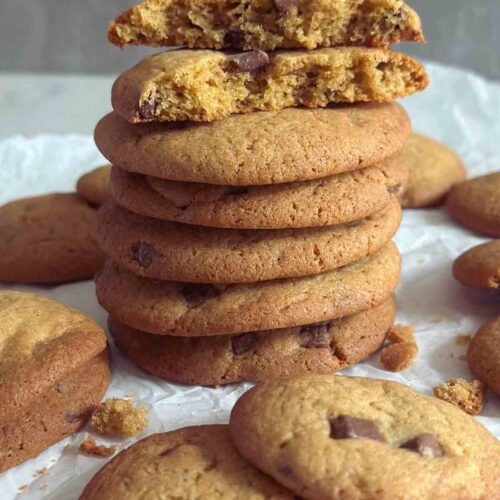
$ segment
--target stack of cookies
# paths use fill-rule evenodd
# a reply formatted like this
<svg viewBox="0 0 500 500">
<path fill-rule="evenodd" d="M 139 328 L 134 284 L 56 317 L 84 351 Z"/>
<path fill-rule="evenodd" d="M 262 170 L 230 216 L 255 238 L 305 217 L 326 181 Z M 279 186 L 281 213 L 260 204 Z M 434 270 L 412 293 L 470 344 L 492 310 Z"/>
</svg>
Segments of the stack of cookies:
<svg viewBox="0 0 500 500">
<path fill-rule="evenodd" d="M 153 46 L 179 44 L 205 50 L 178 49 L 149 57 L 119 77 L 113 88 L 113 112 L 101 120 L 95 131 L 96 144 L 113 166 L 111 180 L 112 197 L 100 210 L 98 240 L 109 260 L 96 280 L 98 300 L 110 314 L 110 330 L 118 347 L 145 370 L 166 379 L 191 384 L 216 385 L 245 380 L 264 380 L 298 372 L 332 373 L 364 358 L 379 348 L 395 317 L 394 291 L 400 278 L 400 256 L 391 239 L 400 225 L 401 211 L 398 200 L 408 172 L 398 156 L 412 129 L 406 112 L 393 100 L 425 88 L 428 79 L 422 66 L 410 57 L 387 50 L 387 43 L 423 39 L 418 16 L 400 0 L 370 1 L 279 1 L 149 0 L 125 12 L 110 27 L 110 40 L 119 45 L 144 44 Z"/>
</svg>

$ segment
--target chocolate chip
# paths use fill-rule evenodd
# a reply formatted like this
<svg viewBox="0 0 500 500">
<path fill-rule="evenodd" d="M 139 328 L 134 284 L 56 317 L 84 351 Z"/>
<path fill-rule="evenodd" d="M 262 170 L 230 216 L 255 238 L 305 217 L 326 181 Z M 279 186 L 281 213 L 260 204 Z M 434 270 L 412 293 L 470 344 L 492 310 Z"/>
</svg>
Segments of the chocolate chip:
<svg viewBox="0 0 500 500">
<path fill-rule="evenodd" d="M 145 242 L 140 242 L 135 244 L 132 248 L 133 254 L 133 258 L 141 267 L 146 268 L 150 267 L 158 258 L 162 256 L 162 253 L 149 243 Z"/>
<path fill-rule="evenodd" d="M 227 32 L 224 37 L 224 47 L 229 48 L 233 48 L 240 49 L 243 47 L 245 39 L 245 35 L 243 31 L 239 30 L 233 30 Z"/>
<path fill-rule="evenodd" d="M 436 435 L 428 433 L 423 434 L 419 435 L 400 445 L 400 448 L 402 448 L 410 450 L 420 454 L 420 455 L 433 457 L 442 456 L 444 453 L 443 449 L 440 444 Z"/>
<path fill-rule="evenodd" d="M 267 53 L 261 50 L 253 50 L 248 52 L 247 52 L 234 56 L 233 60 L 239 71 L 246 72 L 252 72 L 260 70 L 266 67 L 269 63 L 269 57 Z"/>
<path fill-rule="evenodd" d="M 297 5 L 296 0 L 273 0 L 274 5 L 276 9 L 282 15 L 286 15 L 292 7 L 296 7 Z"/>
<path fill-rule="evenodd" d="M 174 446 L 170 448 L 168 448 L 166 449 L 159 454 L 159 456 L 163 457 L 167 456 L 177 449 L 180 446 Z"/>
<path fill-rule="evenodd" d="M 213 285 L 205 284 L 194 284 L 192 285 L 189 284 L 182 286 L 179 290 L 186 300 L 189 308 L 194 308 L 210 299 L 215 297 L 219 295 L 218 291 Z"/>
<path fill-rule="evenodd" d="M 249 189 L 245 187 L 241 186 L 229 186 L 231 187 L 226 188 L 224 192 L 225 197 L 226 196 L 235 195 L 241 195 L 249 193 Z"/>
<path fill-rule="evenodd" d="M 302 327 L 299 333 L 301 340 L 300 346 L 308 349 L 313 348 L 330 348 L 331 336 L 329 332 L 329 321 L 324 323 L 320 323 L 308 325 Z"/>
<path fill-rule="evenodd" d="M 251 332 L 231 337 L 231 343 L 232 351 L 235 355 L 239 355 L 247 352 L 254 349 L 258 341 L 258 337 L 256 333 Z"/>
<path fill-rule="evenodd" d="M 379 431 L 376 425 L 370 420 L 358 418 L 347 415 L 341 415 L 330 420 L 330 437 L 336 439 L 361 439 L 366 438 L 382 442 L 384 442 L 384 438 Z"/>
<path fill-rule="evenodd" d="M 150 98 L 141 104 L 137 112 L 137 116 L 142 120 L 148 120 L 154 118 L 158 107 L 161 102 L 160 98 L 152 99 Z"/>
</svg>

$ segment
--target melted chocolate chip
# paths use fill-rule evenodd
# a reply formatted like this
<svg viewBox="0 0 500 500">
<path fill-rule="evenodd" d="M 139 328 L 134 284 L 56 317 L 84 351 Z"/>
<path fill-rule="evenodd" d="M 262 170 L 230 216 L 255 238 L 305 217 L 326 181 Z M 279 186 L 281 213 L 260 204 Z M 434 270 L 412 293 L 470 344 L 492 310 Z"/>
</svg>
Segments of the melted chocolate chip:
<svg viewBox="0 0 500 500">
<path fill-rule="evenodd" d="M 224 190 L 224 194 L 225 196 L 229 196 L 234 195 L 234 196 L 246 194 L 249 192 L 249 189 L 245 187 L 241 186 L 230 186 Z"/>
<path fill-rule="evenodd" d="M 137 116 L 142 120 L 148 120 L 154 118 L 156 114 L 157 109 L 161 101 L 159 98 L 153 99 L 150 98 L 141 104 L 137 111 Z"/>
<path fill-rule="evenodd" d="M 150 267 L 158 258 L 162 256 L 162 253 L 159 251 L 152 245 L 146 242 L 140 242 L 135 244 L 132 248 L 133 254 L 133 258 L 141 267 L 146 268 Z"/>
<path fill-rule="evenodd" d="M 241 49 L 243 47 L 245 39 L 245 33 L 239 30 L 233 30 L 226 33 L 224 37 L 224 47 L 229 48 Z"/>
<path fill-rule="evenodd" d="M 408 449 L 417 453 L 424 456 L 430 456 L 435 457 L 442 456 L 444 453 L 443 449 L 440 444 L 436 435 L 428 433 L 423 434 L 419 435 L 400 445 L 400 448 Z"/>
<path fill-rule="evenodd" d="M 254 50 L 234 56 L 233 60 L 235 64 L 239 71 L 244 72 L 253 72 L 261 70 L 265 68 L 269 63 L 269 57 L 267 53 L 261 50 Z"/>
<path fill-rule="evenodd" d="M 251 332 L 231 337 L 231 343 L 232 351 L 235 355 L 239 355 L 247 352 L 254 349 L 258 341 L 258 337 L 256 333 Z"/>
<path fill-rule="evenodd" d="M 186 301 L 189 308 L 194 308 L 210 299 L 215 297 L 219 295 L 218 291 L 213 285 L 205 284 L 188 284 L 181 287 L 179 291 L 184 297 Z"/>
<path fill-rule="evenodd" d="M 354 417 L 347 415 L 341 415 L 330 420 L 330 437 L 336 439 L 362 439 L 366 438 L 382 442 L 384 442 L 384 439 L 377 427 L 372 421 Z"/>
<path fill-rule="evenodd" d="M 292 7 L 296 7 L 297 5 L 296 0 L 273 0 L 274 5 L 277 11 L 282 15 L 286 15 Z"/>
<path fill-rule="evenodd" d="M 300 346 L 308 349 L 313 348 L 330 348 L 331 336 L 329 332 L 329 321 L 324 323 L 320 323 L 303 326 L 300 331 L 299 334 L 301 341 Z"/>
</svg>

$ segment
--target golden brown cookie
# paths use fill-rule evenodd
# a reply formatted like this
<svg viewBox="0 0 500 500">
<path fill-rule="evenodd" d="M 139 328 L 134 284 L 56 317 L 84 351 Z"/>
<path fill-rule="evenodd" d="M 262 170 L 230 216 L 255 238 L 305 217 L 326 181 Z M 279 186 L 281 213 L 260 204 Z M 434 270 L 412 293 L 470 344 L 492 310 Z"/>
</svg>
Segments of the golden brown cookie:
<svg viewBox="0 0 500 500">
<path fill-rule="evenodd" d="M 118 203 L 133 212 L 150 217 L 204 226 L 240 229 L 272 229 L 314 227 L 343 224 L 370 216 L 386 207 L 392 198 L 400 196 L 408 177 L 408 169 L 397 156 L 378 165 L 335 176 L 310 181 L 262 186 L 221 186 L 188 182 L 179 182 L 129 173 L 117 167 L 113 167 L 111 177 L 113 196 Z"/>
<path fill-rule="evenodd" d="M 38 283 L 57 283 L 91 278 L 102 267 L 104 256 L 95 241 L 96 212 L 75 194 L 51 194 L 48 195 L 22 199 L 7 204 L 0 208 L 0 281 Z"/>
<path fill-rule="evenodd" d="M 262 381 L 299 373 L 334 373 L 360 361 L 377 350 L 383 342 L 387 331 L 392 326 L 397 308 L 394 299 L 390 298 L 379 306 L 347 317 L 327 322 L 284 329 L 245 333 L 238 335 L 222 335 L 213 337 L 183 338 L 144 333 L 126 326 L 110 318 L 109 329 L 118 348 L 143 369 L 152 374 L 170 381 L 194 385 L 215 386 L 245 381 Z"/>
<path fill-rule="evenodd" d="M 120 207 L 113 201 L 109 201 L 100 209 L 97 235 L 98 241 L 105 253 L 124 268 L 138 275 L 150 278 L 191 283 L 249 283 L 273 279 L 305 276 L 333 270 L 375 253 L 391 239 L 398 229 L 401 219 L 401 207 L 394 199 L 385 210 L 362 220 L 343 225 L 315 228 L 272 230 L 242 230 L 211 228 L 182 224 L 139 216 Z"/>
<path fill-rule="evenodd" d="M 152 333 L 182 336 L 204 336 L 246 332 L 281 328 L 331 320 L 375 307 L 389 298 L 398 284 L 400 272 L 400 255 L 395 245 L 391 242 L 373 255 L 342 268 L 313 276 L 267 281 L 249 284 L 223 285 L 190 284 L 141 278 L 108 261 L 103 270 L 96 278 L 96 290 L 99 302 L 115 319 L 136 329 Z"/>
<path fill-rule="evenodd" d="M 313 49 L 319 47 L 349 45 L 372 46 L 384 46 L 402 41 L 424 41 L 419 16 L 401 0 L 351 0 L 340 2 L 333 0 L 325 0 L 314 2 L 303 0 L 253 0 L 249 1 L 209 0 L 148 0 L 127 10 L 110 24 L 108 38 L 114 44 L 122 47 L 126 45 L 173 46 L 180 45 L 196 48 L 228 48 L 273 50 L 279 48 L 302 48 Z"/>
<path fill-rule="evenodd" d="M 401 154 L 402 160 L 409 167 L 409 178 L 402 199 L 402 205 L 406 208 L 419 208 L 435 206 L 443 202 L 447 194 L 454 185 L 466 179 L 466 169 L 459 156 L 443 144 L 421 135 L 413 133 L 403 148 Z"/>
<path fill-rule="evenodd" d="M 454 406 L 438 399 L 420 394 L 405 385 L 389 381 L 341 376 L 315 375 L 299 375 L 258 384 L 238 400 L 231 413 L 230 428 L 236 447 L 243 457 L 303 498 L 316 500 L 361 499 L 393 500 L 452 499 L 483 500 L 497 498 L 500 490 L 500 442 L 472 417 Z"/>
<path fill-rule="evenodd" d="M 491 390 L 500 396 L 500 316 L 484 324 L 473 337 L 469 344 L 467 355 L 468 365 L 473 375 L 480 380 L 486 383 Z"/>
<path fill-rule="evenodd" d="M 153 123 L 133 126 L 114 112 L 103 118 L 96 127 L 95 138 L 97 146 L 110 162 L 128 171 L 172 180 L 235 186 L 273 184 L 310 180 L 355 170 L 379 163 L 399 152 L 410 134 L 410 121 L 402 106 L 391 104 L 365 104 L 322 109 L 302 109 L 292 108 L 271 112 L 259 112 L 233 116 L 209 124 L 181 123 Z"/>
<path fill-rule="evenodd" d="M 196 427 L 187 427 L 166 433 L 151 435 L 123 451 L 97 473 L 83 491 L 80 500 L 135 500 L 139 498 L 172 499 L 192 499 L 293 500 L 293 495 L 269 477 L 248 463 L 238 454 L 233 445 L 226 425 L 207 425 Z"/>
<path fill-rule="evenodd" d="M 0 473 L 35 456 L 51 445 L 77 430 L 85 423 L 99 403 L 107 388 L 109 381 L 108 354 L 106 350 L 106 337 L 99 325 L 81 312 L 39 295 L 10 291 L 0 291 L 0 402 Z"/>
<path fill-rule="evenodd" d="M 78 195 L 84 200 L 93 205 L 98 206 L 102 205 L 110 196 L 110 188 L 109 183 L 111 167 L 110 165 L 106 165 L 97 168 L 85 174 L 78 180 L 76 188 Z"/>
<path fill-rule="evenodd" d="M 459 223 L 468 228 L 496 237 L 500 237 L 500 172 L 496 172 L 469 180 L 459 184 L 454 187 L 449 194 L 446 201 L 446 208 L 449 215 Z"/>
<path fill-rule="evenodd" d="M 113 85 L 112 94 L 113 110 L 131 123 L 141 123 L 155 121 L 181 121 L 212 122 L 235 114 L 274 110 L 302 106 L 311 108 L 324 107 L 334 103 L 375 102 L 390 102 L 424 89 L 428 83 L 428 78 L 422 65 L 411 57 L 384 49 L 339 47 L 306 51 L 284 51 L 267 53 L 260 50 L 233 54 L 207 50 L 171 50 L 148 57 L 120 76 Z"/>
</svg>

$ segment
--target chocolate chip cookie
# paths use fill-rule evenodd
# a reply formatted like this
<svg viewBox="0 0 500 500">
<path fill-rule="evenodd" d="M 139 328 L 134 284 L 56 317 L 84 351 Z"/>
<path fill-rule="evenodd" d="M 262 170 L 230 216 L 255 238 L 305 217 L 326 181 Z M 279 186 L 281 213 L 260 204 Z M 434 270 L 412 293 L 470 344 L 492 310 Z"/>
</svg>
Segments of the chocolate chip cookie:
<svg viewBox="0 0 500 500">
<path fill-rule="evenodd" d="M 395 317 L 396 307 L 394 299 L 390 298 L 377 307 L 337 320 L 285 329 L 201 338 L 183 338 L 150 334 L 135 330 L 110 318 L 109 328 L 118 348 L 146 371 L 167 380 L 192 385 L 215 386 L 243 381 L 262 381 L 298 373 L 333 373 L 358 362 L 378 349 L 384 341 L 386 332 L 391 328 Z"/>
<path fill-rule="evenodd" d="M 249 283 L 273 279 L 305 276 L 333 270 L 375 253 L 391 239 L 400 225 L 401 211 L 399 203 L 395 199 L 382 212 L 362 220 L 343 225 L 315 228 L 272 230 L 241 230 L 200 227 L 138 216 L 120 207 L 110 200 L 100 209 L 97 235 L 98 241 L 106 254 L 124 268 L 138 275 L 151 278 L 192 283 Z"/>
<path fill-rule="evenodd" d="M 109 369 L 105 334 L 98 324 L 79 311 L 67 307 L 53 300 L 35 294 L 10 291 L 0 291 L 0 402 L 0 473 L 35 456 L 53 444 L 74 432 L 83 426 L 103 397 L 109 382 Z"/>
<path fill-rule="evenodd" d="M 108 38 L 114 45 L 185 46 L 193 48 L 225 48 L 274 50 L 280 48 L 302 48 L 313 49 L 318 47 L 351 45 L 370 46 L 384 46 L 402 41 L 424 41 L 420 20 L 416 12 L 399 0 L 337 1 L 310 2 L 305 0 L 254 0 L 250 1 L 180 0 L 148 0 L 127 10 L 110 24 Z"/>
<path fill-rule="evenodd" d="M 78 194 L 82 199 L 95 206 L 101 206 L 110 196 L 110 188 L 109 183 L 111 167 L 110 165 L 106 165 L 97 168 L 85 174 L 78 180 L 76 188 Z"/>
<path fill-rule="evenodd" d="M 136 329 L 151 333 L 181 336 L 206 336 L 274 329 L 332 320 L 375 307 L 388 299 L 398 284 L 400 272 L 400 255 L 395 245 L 391 242 L 373 255 L 339 269 L 311 276 L 267 281 L 249 284 L 223 285 L 190 284 L 141 278 L 109 260 L 103 270 L 96 278 L 96 289 L 99 302 L 115 319 Z"/>
<path fill-rule="evenodd" d="M 320 375 L 301 375 L 259 384 L 240 398 L 233 409 L 230 420 L 230 430 L 238 451 L 249 461 L 302 497 L 310 499 L 371 498 L 379 500 L 403 499 L 407 500 L 460 498 L 477 499 L 495 498 L 500 490 L 500 479 L 497 472 L 500 466 L 500 443 L 476 420 L 451 404 L 418 393 L 406 386 L 394 382 L 361 378 Z"/>
<path fill-rule="evenodd" d="M 336 103 L 375 102 L 390 102 L 424 89 L 428 83 L 428 78 L 422 65 L 409 56 L 383 49 L 355 48 L 342 47 L 321 49 L 313 51 L 284 51 L 269 53 L 259 50 L 234 54 L 205 50 L 171 50 L 148 57 L 120 76 L 113 85 L 112 102 L 114 111 L 131 123 L 141 123 L 153 121 L 181 121 L 212 122 L 234 114 L 277 110 L 300 106 L 314 108 Z"/>
<path fill-rule="evenodd" d="M 100 121 L 95 132 L 96 145 L 109 161 L 127 171 L 173 180 L 233 186 L 275 184 L 317 179 L 377 164 L 399 152 L 409 135 L 411 125 L 407 114 L 400 105 L 392 104 L 365 104 L 322 109 L 305 109 L 289 108 L 284 110 L 236 115 L 209 124 L 181 123 L 155 123 L 132 125 L 115 113 L 109 114 Z"/>
<path fill-rule="evenodd" d="M 391 199 L 401 194 L 408 177 L 408 170 L 402 161 L 396 156 L 378 165 L 335 176 L 310 181 L 260 186 L 221 186 L 188 182 L 179 182 L 129 173 L 117 167 L 112 167 L 111 186 L 115 200 L 122 206 L 136 213 L 150 217 L 204 226 L 243 229 L 272 229 L 314 227 L 343 224 L 368 217 L 388 206 Z"/>
</svg>

